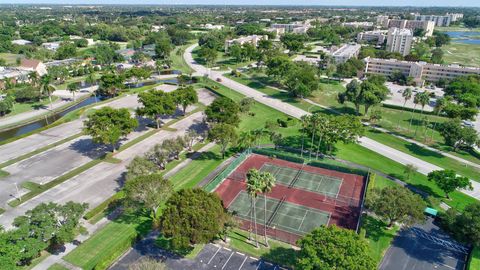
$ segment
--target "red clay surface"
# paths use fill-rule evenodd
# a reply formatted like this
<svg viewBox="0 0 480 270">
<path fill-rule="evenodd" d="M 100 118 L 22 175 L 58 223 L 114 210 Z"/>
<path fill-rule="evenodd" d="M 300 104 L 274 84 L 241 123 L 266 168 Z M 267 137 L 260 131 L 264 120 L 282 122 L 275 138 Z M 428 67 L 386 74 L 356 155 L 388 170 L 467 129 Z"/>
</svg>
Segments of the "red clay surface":
<svg viewBox="0 0 480 270">
<path fill-rule="evenodd" d="M 332 213 L 328 225 L 334 224 L 340 227 L 355 230 L 360 216 L 361 207 L 364 189 L 366 182 L 363 176 L 339 172 L 311 166 L 304 166 L 303 170 L 314 173 L 338 177 L 343 179 L 337 199 L 332 198 L 321 194 L 277 184 L 267 196 L 273 198 L 280 200 L 285 196 L 285 201 L 321 210 L 327 212 Z M 252 168 L 260 169 L 264 163 L 268 163 L 298 169 L 302 168 L 302 164 L 295 163 L 279 159 L 273 159 L 269 157 L 255 154 L 252 154 L 225 180 L 219 185 L 215 191 L 223 200 L 225 207 L 228 207 L 240 191 L 246 189 L 246 184 L 243 178 L 246 172 Z M 273 237 L 293 244 L 300 236 L 285 232 L 268 228 L 267 233 Z M 250 222 L 244 219 L 242 228 L 247 229 L 250 227 Z M 259 224 L 259 233 L 262 234 L 263 227 Z"/>
</svg>

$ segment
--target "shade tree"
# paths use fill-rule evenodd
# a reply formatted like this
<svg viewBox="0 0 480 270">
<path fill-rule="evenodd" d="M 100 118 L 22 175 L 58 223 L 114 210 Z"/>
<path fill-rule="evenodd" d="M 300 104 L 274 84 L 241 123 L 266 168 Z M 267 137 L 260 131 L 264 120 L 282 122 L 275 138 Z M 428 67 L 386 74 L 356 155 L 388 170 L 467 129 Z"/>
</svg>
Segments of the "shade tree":
<svg viewBox="0 0 480 270">
<path fill-rule="evenodd" d="M 100 143 L 110 145 L 112 146 L 112 151 L 115 152 L 115 146 L 122 137 L 125 137 L 134 130 L 138 126 L 138 122 L 130 113 L 127 108 L 115 109 L 107 106 L 97 110 L 88 116 L 87 120 L 84 121 L 84 126 L 83 130 L 85 134 L 90 135 L 95 143 Z"/>
<path fill-rule="evenodd" d="M 227 97 L 218 97 L 206 108 L 205 113 L 207 117 L 207 122 L 212 123 L 222 123 L 232 125 L 237 127 L 240 122 L 239 114 L 240 110 L 239 105 L 231 99 Z"/>
<path fill-rule="evenodd" d="M 449 199 L 449 194 L 454 191 L 458 189 L 464 189 L 473 190 L 472 184 L 471 184 L 470 180 L 466 177 L 461 176 L 457 175 L 455 171 L 451 170 L 437 170 L 431 172 L 427 175 L 429 181 L 433 181 L 441 190 L 445 192 L 446 197 Z"/>
<path fill-rule="evenodd" d="M 208 135 L 208 139 L 215 142 L 220 145 L 221 148 L 222 158 L 225 158 L 225 154 L 228 146 L 233 144 L 237 142 L 238 136 L 234 126 L 224 123 L 219 123 L 217 124 L 216 124 L 209 130 Z"/>
<path fill-rule="evenodd" d="M 152 90 L 140 93 L 138 96 L 138 100 L 144 107 L 138 107 L 136 111 L 138 115 L 142 116 L 146 116 L 152 119 L 156 123 L 157 129 L 161 127 L 161 117 L 167 115 L 171 115 L 175 112 L 176 108 L 175 102 L 173 94 L 157 90 Z"/>
</svg>

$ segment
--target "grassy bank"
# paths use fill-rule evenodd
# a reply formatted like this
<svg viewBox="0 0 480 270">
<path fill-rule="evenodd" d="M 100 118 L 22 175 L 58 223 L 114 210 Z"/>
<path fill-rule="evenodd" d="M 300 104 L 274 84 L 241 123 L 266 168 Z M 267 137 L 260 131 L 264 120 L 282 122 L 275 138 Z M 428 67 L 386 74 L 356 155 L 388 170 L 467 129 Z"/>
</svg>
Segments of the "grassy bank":
<svg viewBox="0 0 480 270">
<path fill-rule="evenodd" d="M 468 264 L 467 270 L 475 270 L 480 269 L 480 247 L 474 247 L 470 258 Z"/>
<path fill-rule="evenodd" d="M 377 264 L 378 265 L 381 261 L 386 251 L 391 244 L 399 229 L 398 225 L 391 229 L 386 228 L 387 224 L 370 216 L 363 215 L 362 219 L 361 228 L 362 231 L 361 234 L 365 234 L 365 237 L 369 243 L 370 247 L 370 254 Z"/>
<path fill-rule="evenodd" d="M 467 66 L 480 67 L 480 46 L 477 44 L 468 44 L 452 41 L 450 44 L 442 46 L 442 51 L 444 52 L 443 59 L 446 63 L 451 64 L 459 64 Z"/>
</svg>

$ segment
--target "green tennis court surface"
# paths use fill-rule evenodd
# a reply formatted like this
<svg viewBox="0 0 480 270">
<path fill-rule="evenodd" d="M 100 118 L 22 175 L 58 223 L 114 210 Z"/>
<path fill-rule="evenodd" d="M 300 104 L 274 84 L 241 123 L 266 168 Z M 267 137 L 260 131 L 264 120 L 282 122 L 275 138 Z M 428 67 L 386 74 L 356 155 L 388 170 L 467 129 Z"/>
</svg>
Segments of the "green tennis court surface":
<svg viewBox="0 0 480 270">
<path fill-rule="evenodd" d="M 337 197 L 343 180 L 341 178 L 308 172 L 307 171 L 295 169 L 287 167 L 283 167 L 267 163 L 265 163 L 260 170 L 269 172 L 273 174 L 277 181 L 281 184 L 291 186 L 295 188 L 307 190 L 326 195 L 332 197 Z"/>
<path fill-rule="evenodd" d="M 328 224 L 330 217 L 330 213 L 324 212 L 316 209 L 295 204 L 267 197 L 267 215 L 266 215 L 268 227 L 275 228 L 298 235 L 303 235 L 310 232 L 315 228 L 319 226 Z M 235 213 L 235 215 L 245 220 L 251 220 L 251 199 L 246 191 L 241 191 L 230 205 L 228 208 Z M 255 204 L 256 210 L 256 219 L 258 224 L 264 224 L 264 215 L 265 209 L 263 196 L 259 195 L 256 200 Z"/>
</svg>

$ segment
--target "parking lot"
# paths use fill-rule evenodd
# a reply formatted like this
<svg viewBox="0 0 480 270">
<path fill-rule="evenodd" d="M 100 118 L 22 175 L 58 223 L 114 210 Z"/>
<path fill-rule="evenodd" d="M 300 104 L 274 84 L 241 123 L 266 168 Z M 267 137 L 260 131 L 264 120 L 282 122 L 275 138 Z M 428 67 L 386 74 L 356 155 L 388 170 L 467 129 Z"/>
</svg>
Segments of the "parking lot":
<svg viewBox="0 0 480 270">
<path fill-rule="evenodd" d="M 285 269 L 280 267 L 264 261 L 260 259 L 254 258 L 239 252 L 234 251 L 230 249 L 212 244 L 207 244 L 204 248 L 198 255 L 195 260 L 199 263 L 209 265 L 208 269 L 240 270 L 270 270 Z"/>
<path fill-rule="evenodd" d="M 414 226 L 411 228 L 402 230 L 394 240 L 387 252 L 379 268 L 381 270 L 451 270 L 464 270 L 468 254 L 469 249 L 453 240 L 436 225 L 433 223 L 433 219 L 429 219 L 425 224 Z"/>
</svg>

